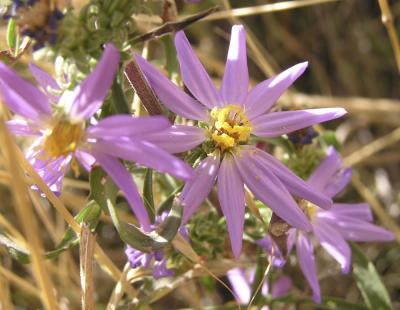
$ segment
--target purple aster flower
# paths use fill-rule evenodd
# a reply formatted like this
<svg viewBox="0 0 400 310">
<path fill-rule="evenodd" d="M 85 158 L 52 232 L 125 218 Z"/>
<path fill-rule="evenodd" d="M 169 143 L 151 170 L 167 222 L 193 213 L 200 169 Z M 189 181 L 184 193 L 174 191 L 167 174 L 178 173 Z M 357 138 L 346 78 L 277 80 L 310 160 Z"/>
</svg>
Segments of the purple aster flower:
<svg viewBox="0 0 400 310">
<path fill-rule="evenodd" d="M 345 240 L 370 242 L 377 241 L 390 241 L 394 239 L 394 234 L 371 223 L 373 219 L 370 207 L 365 203 L 346 204 L 342 203 L 334 203 L 332 207 L 328 210 L 323 210 L 316 205 L 309 203 L 305 203 L 305 210 L 310 220 L 312 227 L 312 232 L 316 239 L 320 244 L 340 265 L 343 273 L 349 272 L 351 260 L 351 248 Z M 312 188 L 323 193 L 332 198 L 340 192 L 349 183 L 351 176 L 351 169 L 347 168 L 343 168 L 343 163 L 340 157 L 333 147 L 330 147 L 326 158 L 313 173 L 310 177 L 307 182 Z M 313 300 L 319 303 L 321 299 L 320 288 L 317 277 L 313 248 L 309 234 L 297 229 L 290 229 L 288 237 L 288 253 L 295 244 L 299 263 L 302 271 L 310 285 L 313 292 Z"/>
<path fill-rule="evenodd" d="M 186 183 L 181 195 L 181 200 L 184 205 L 183 222 L 186 222 L 208 195 L 217 179 L 219 201 L 227 222 L 233 252 L 236 257 L 240 255 L 242 242 L 245 206 L 244 197 L 244 184 L 250 189 L 256 197 L 266 204 L 279 216 L 293 226 L 307 230 L 311 229 L 308 220 L 291 195 L 303 198 L 329 209 L 332 203 L 330 199 L 314 190 L 273 157 L 249 144 L 251 135 L 262 137 L 275 137 L 319 123 L 340 117 L 347 112 L 341 108 L 315 109 L 279 112 L 270 112 L 271 108 L 282 94 L 306 69 L 308 63 L 301 63 L 259 84 L 249 91 L 249 77 L 247 67 L 245 30 L 241 25 L 233 27 L 225 71 L 220 89 L 217 89 L 196 56 L 183 31 L 176 33 L 175 42 L 183 81 L 195 98 L 188 95 L 140 56 L 136 56 L 137 61 L 152 87 L 160 99 L 170 110 L 183 117 L 198 121 L 202 127 L 180 126 L 148 136 L 149 141 L 164 141 L 163 147 L 171 151 L 177 148 L 176 152 L 187 150 L 204 141 L 209 154 L 196 169 L 196 177 Z M 189 135 L 186 145 L 177 146 L 173 139 L 169 141 L 172 129 L 178 135 Z"/>
<path fill-rule="evenodd" d="M 235 268 L 227 271 L 227 277 L 235 294 L 235 297 L 238 303 L 243 304 L 247 304 L 250 302 L 255 272 L 255 269 L 250 270 L 246 270 L 242 268 Z M 268 281 L 264 281 L 261 291 L 262 295 L 266 297 L 270 294 L 274 298 L 281 297 L 287 295 L 292 287 L 292 282 L 290 278 L 282 274 L 272 285 L 272 290 L 269 289 Z M 260 309 L 267 310 L 270 308 L 268 306 L 264 306 Z"/>
<path fill-rule="evenodd" d="M 15 134 L 36 137 L 27 154 L 27 158 L 49 187 L 56 192 L 60 191 L 62 180 L 70 165 L 75 172 L 78 168 L 77 161 L 88 171 L 95 162 L 102 166 L 124 193 L 132 209 L 144 229 L 148 230 L 150 225 L 147 213 L 137 189 L 130 174 L 125 168 L 118 158 L 138 163 L 183 179 L 192 178 L 192 168 L 156 145 L 143 139 L 143 134 L 168 129 L 171 125 L 168 120 L 162 117 L 147 117 L 135 118 L 128 115 L 115 115 L 97 121 L 92 117 L 101 106 L 113 81 L 119 62 L 119 52 L 112 44 L 108 44 L 101 59 L 92 73 L 72 91 L 65 91 L 60 98 L 54 95 L 54 91 L 60 91 L 60 87 L 49 75 L 35 66 L 31 67 L 33 73 L 44 92 L 40 91 L 35 87 L 21 78 L 4 64 L 0 62 L 0 91 L 6 105 L 17 115 L 23 118 L 9 121 L 8 126 Z M 91 124 L 86 123 L 91 119 Z"/>
</svg>

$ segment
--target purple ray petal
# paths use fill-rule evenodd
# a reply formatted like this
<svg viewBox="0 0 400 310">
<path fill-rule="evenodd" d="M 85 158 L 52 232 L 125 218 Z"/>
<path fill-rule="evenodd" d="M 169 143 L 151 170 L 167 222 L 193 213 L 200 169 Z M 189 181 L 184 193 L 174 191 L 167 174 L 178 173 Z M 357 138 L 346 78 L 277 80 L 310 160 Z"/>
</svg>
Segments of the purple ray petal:
<svg viewBox="0 0 400 310">
<path fill-rule="evenodd" d="M 70 112 L 70 116 L 74 119 L 82 120 L 90 118 L 101 106 L 113 82 L 115 74 L 117 71 L 120 58 L 119 52 L 113 44 L 109 43 L 105 48 L 102 56 L 95 68 L 85 80 L 74 89 L 72 104 Z"/>
<path fill-rule="evenodd" d="M 167 129 L 154 133 L 146 134 L 144 137 L 145 140 L 151 143 L 156 145 L 161 148 L 170 153 L 179 153 L 187 151 L 192 149 L 202 143 L 206 138 L 204 129 L 194 126 L 179 125 L 175 125 Z"/>
<path fill-rule="evenodd" d="M 104 118 L 95 125 L 88 128 L 87 133 L 89 138 L 107 138 L 130 137 L 142 137 L 144 134 L 156 132 L 169 128 L 171 124 L 168 119 L 162 116 L 137 117 L 133 117 L 129 115 L 115 115 Z"/>
<path fill-rule="evenodd" d="M 246 35 L 244 27 L 241 25 L 236 25 L 232 27 L 230 43 L 227 58 L 224 75 L 222 81 L 220 92 L 225 104 L 237 104 L 242 105 L 247 95 L 249 81 L 249 77 L 247 65 L 246 44 Z"/>
<path fill-rule="evenodd" d="M 51 91 L 52 90 L 60 91 L 61 90 L 58 84 L 48 73 L 37 66 L 33 64 L 30 64 L 29 67 L 31 72 L 35 79 L 41 87 L 42 89 L 47 95 L 51 100 L 53 103 L 57 103 L 59 99 L 59 97 L 53 94 Z"/>
<path fill-rule="evenodd" d="M 206 198 L 210 192 L 214 184 L 216 176 L 218 172 L 219 166 L 219 157 L 215 157 L 209 156 L 203 160 L 195 170 L 195 177 L 187 182 L 184 187 L 180 196 L 180 199 L 184 207 L 182 223 L 186 223 L 192 215 L 200 205 Z"/>
<path fill-rule="evenodd" d="M 285 258 L 283 257 L 277 245 L 276 244 L 269 235 L 266 235 L 265 237 L 256 241 L 257 244 L 262 248 L 271 256 L 272 264 L 273 266 L 281 269 L 286 262 Z"/>
<path fill-rule="evenodd" d="M 279 277 L 277 281 L 273 284 L 272 289 L 272 294 L 271 292 L 272 297 L 276 298 L 281 297 L 287 295 L 292 287 L 293 286 L 292 281 L 288 276 L 282 275 L 283 276 Z"/>
<path fill-rule="evenodd" d="M 118 186 L 124 194 L 133 212 L 136 216 L 142 227 L 146 231 L 150 231 L 151 229 L 149 218 L 146 209 L 140 196 L 137 188 L 134 182 L 132 177 L 123 165 L 119 160 L 107 155 L 96 152 L 91 153 L 96 159 L 97 161 Z"/>
<path fill-rule="evenodd" d="M 350 247 L 347 243 L 343 238 L 339 231 L 332 226 L 326 221 L 320 218 L 316 218 L 313 225 L 314 231 L 316 237 L 319 241 L 321 245 L 341 266 L 343 273 L 349 272 L 350 265 L 351 261 L 351 251 Z"/>
<path fill-rule="evenodd" d="M 267 205 L 280 217 L 291 225 L 297 228 L 308 231 L 311 230 L 311 226 L 307 218 L 293 199 L 291 195 L 277 177 L 271 172 L 267 170 L 260 171 L 259 167 L 257 167 L 251 154 L 251 153 L 242 152 L 240 155 L 235 157 L 239 171 L 245 183 L 257 198 Z"/>
<path fill-rule="evenodd" d="M 313 246 L 307 236 L 303 232 L 298 232 L 298 236 L 296 242 L 296 249 L 300 267 L 310 286 L 313 292 L 313 298 L 314 302 L 319 303 L 321 302 L 321 298 L 319 282 L 318 283 L 315 261 L 313 250 Z"/>
<path fill-rule="evenodd" d="M 217 182 L 218 188 L 218 195 L 221 208 L 226 220 L 231 241 L 232 252 L 237 259 L 240 255 L 242 245 L 244 222 L 245 203 L 244 184 L 235 164 L 234 158 L 227 154 L 223 158 L 218 174 Z"/>
<path fill-rule="evenodd" d="M 246 304 L 250 301 L 251 295 L 251 288 L 249 282 L 243 269 L 241 268 L 236 268 L 229 270 L 227 273 L 227 277 L 235 294 L 235 297 L 237 301 L 241 304 Z"/>
<path fill-rule="evenodd" d="M 6 122 L 6 123 L 8 130 L 16 135 L 23 136 L 41 136 L 42 134 L 39 130 L 32 128 L 32 127 L 29 123 L 24 120 L 18 119 L 13 119 L 15 120 L 10 120 Z"/>
<path fill-rule="evenodd" d="M 199 120 L 207 120 L 206 112 L 206 108 L 200 104 L 194 99 L 187 94 L 150 64 L 145 59 L 138 55 L 134 57 L 156 94 L 164 105 L 173 112 L 188 119 Z"/>
<path fill-rule="evenodd" d="M 244 103 L 246 115 L 251 119 L 256 117 L 269 110 L 284 92 L 289 88 L 298 77 L 303 74 L 308 65 L 308 62 L 304 62 L 296 65 L 288 69 L 273 77 L 262 82 L 253 88 L 248 94 L 246 98 Z"/>
<path fill-rule="evenodd" d="M 294 228 L 290 228 L 287 234 L 287 254 L 288 256 L 291 252 L 295 244 L 297 236 L 297 229 Z"/>
<path fill-rule="evenodd" d="M 272 156 L 265 152 L 251 147 L 245 148 L 250 151 L 256 164 L 263 170 L 269 170 L 278 177 L 291 194 L 302 198 L 312 202 L 322 208 L 327 209 L 332 206 L 332 200 L 317 191 L 310 186 L 303 180 L 297 176 L 285 166 L 278 160 Z"/>
<path fill-rule="evenodd" d="M 290 111 L 276 112 L 261 115 L 251 120 L 253 127 L 253 134 L 263 137 L 275 137 L 323 122 L 338 118 L 347 113 L 343 108 L 323 108 L 319 109 L 314 109 Z"/>
<path fill-rule="evenodd" d="M 373 219 L 372 212 L 369 205 L 366 203 L 356 203 L 350 204 L 338 203 L 334 203 L 329 211 L 335 214 L 347 216 L 360 219 L 361 220 L 372 222 Z"/>
<path fill-rule="evenodd" d="M 188 40 L 183 31 L 178 31 L 175 37 L 175 44 L 180 66 L 183 81 L 192 94 L 205 106 L 211 109 L 219 105 L 221 100 L 214 84 L 193 50 Z"/>
<path fill-rule="evenodd" d="M 334 213 L 332 210 L 328 212 L 317 212 L 317 218 L 321 220 L 325 223 L 328 222 L 333 227 L 342 235 L 344 239 L 348 240 L 364 242 L 391 241 L 394 239 L 394 234 L 378 226 L 372 224 L 365 221 L 360 218 L 338 213 Z"/>
<path fill-rule="evenodd" d="M 93 148 L 96 152 L 100 152 L 116 157 L 130 161 L 136 162 L 144 166 L 152 168 L 157 170 L 185 180 L 191 179 L 194 175 L 192 168 L 186 163 L 156 146 L 146 141 L 140 141 L 140 140 L 128 142 L 111 141 L 98 141 L 93 144 Z"/>
<path fill-rule="evenodd" d="M 2 63 L 0 61 L 0 89 L 1 95 L 7 107 L 15 113 L 20 115 L 28 119 L 41 123 L 51 116 L 52 109 L 46 96 L 31 84 L 20 77 L 12 70 Z"/>
<path fill-rule="evenodd" d="M 92 166 L 95 164 L 96 160 L 92 155 L 88 153 L 83 151 L 78 150 L 76 151 L 75 152 L 75 156 L 77 159 L 81 164 L 88 172 L 91 171 Z"/>
</svg>

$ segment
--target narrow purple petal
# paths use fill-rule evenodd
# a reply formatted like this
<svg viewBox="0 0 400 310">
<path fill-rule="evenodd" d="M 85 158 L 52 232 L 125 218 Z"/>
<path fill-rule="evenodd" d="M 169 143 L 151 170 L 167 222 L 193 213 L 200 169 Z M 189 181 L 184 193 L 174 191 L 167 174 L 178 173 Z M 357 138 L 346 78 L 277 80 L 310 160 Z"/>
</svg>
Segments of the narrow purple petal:
<svg viewBox="0 0 400 310">
<path fill-rule="evenodd" d="M 245 271 L 241 268 L 236 268 L 229 270 L 227 273 L 227 277 L 235 294 L 235 297 L 237 301 L 241 304 L 246 304 L 250 301 L 251 295 L 251 288 L 248 280 L 246 276 Z"/>
<path fill-rule="evenodd" d="M 6 122 L 6 123 L 8 130 L 16 135 L 25 136 L 40 136 L 42 135 L 40 131 L 36 129 L 32 128 L 32 127 L 29 123 L 24 120 L 18 119 L 13 119 L 15 120 L 10 120 Z"/>
<path fill-rule="evenodd" d="M 106 46 L 102 56 L 93 72 L 79 85 L 75 89 L 73 95 L 73 101 L 70 112 L 70 116 L 74 119 L 82 120 L 90 118 L 101 106 L 112 84 L 117 71 L 120 58 L 119 52 L 113 44 L 109 43 Z"/>
<path fill-rule="evenodd" d="M 313 247 L 310 241 L 306 235 L 302 232 L 298 232 L 298 236 L 296 242 L 296 249 L 300 267 L 310 286 L 313 292 L 313 298 L 314 302 L 319 303 L 321 302 L 321 296 L 319 282 L 318 283 L 316 268 L 314 255 L 313 251 Z"/>
<path fill-rule="evenodd" d="M 274 137 L 279 136 L 307 127 L 323 122 L 338 118 L 347 113 L 343 108 L 323 108 L 319 109 L 314 109 L 290 111 L 276 112 L 261 115 L 251 120 L 253 127 L 253 134 L 263 137 Z"/>
<path fill-rule="evenodd" d="M 186 223 L 192 215 L 200 205 L 206 198 L 210 192 L 214 184 L 216 176 L 218 172 L 219 168 L 219 157 L 215 157 L 209 156 L 203 160 L 195 170 L 195 177 L 187 182 L 184 187 L 180 196 L 180 199 L 184 207 L 182 223 Z"/>
<path fill-rule="evenodd" d="M 135 141 L 121 142 L 109 140 L 111 141 L 98 141 L 93 144 L 93 149 L 97 152 L 99 152 L 130 161 L 136 162 L 144 166 L 152 168 L 161 172 L 167 173 L 178 178 L 186 180 L 193 178 L 194 173 L 191 167 L 186 163 L 156 146 L 148 142 L 139 140 Z"/>
<path fill-rule="evenodd" d="M 31 72 L 35 79 L 41 87 L 42 89 L 47 95 L 51 100 L 54 103 L 58 102 L 59 97 L 53 94 L 51 90 L 61 91 L 59 90 L 61 90 L 58 84 L 48 73 L 37 66 L 33 64 L 30 64 L 29 67 Z"/>
<path fill-rule="evenodd" d="M 273 284 L 272 288 L 272 292 L 271 294 L 273 298 L 276 298 L 284 296 L 288 294 L 293 285 L 292 281 L 288 276 L 282 275 L 283 276 L 279 277 L 277 281 Z"/>
<path fill-rule="evenodd" d="M 80 150 L 76 150 L 74 155 L 75 155 L 76 158 L 81 164 L 88 172 L 91 171 L 92 166 L 95 164 L 96 160 L 92 155 L 86 152 Z"/>
<path fill-rule="evenodd" d="M 187 87 L 197 100 L 199 100 L 202 104 L 211 109 L 214 107 L 218 106 L 221 100 L 214 84 L 193 50 L 184 32 L 182 31 L 178 31 L 175 37 L 175 44 L 180 66 L 183 81 Z"/>
<path fill-rule="evenodd" d="M 308 65 L 308 62 L 304 62 L 296 65 L 282 72 L 281 73 L 262 82 L 253 88 L 248 94 L 246 98 L 244 103 L 246 115 L 251 119 L 256 117 L 262 114 L 270 109 L 279 98 L 294 82 L 299 76 L 303 74 Z"/>
<path fill-rule="evenodd" d="M 335 229 L 335 227 L 331 226 L 327 221 L 317 218 L 314 222 L 313 226 L 315 235 L 319 241 L 321 245 L 341 266 L 343 273 L 349 272 L 350 265 L 351 261 L 351 251 L 350 247 L 347 243 L 343 238 L 339 230 Z"/>
<path fill-rule="evenodd" d="M 1 95 L 7 107 L 15 113 L 20 115 L 28 119 L 41 123 L 47 118 L 51 116 L 52 110 L 47 97 L 34 86 L 20 77 L 12 70 L 2 63 L 0 61 L 0 89 Z"/>
<path fill-rule="evenodd" d="M 340 203 L 334 203 L 331 208 L 330 211 L 335 214 L 347 216 L 351 217 L 370 222 L 372 222 L 373 218 L 372 212 L 370 206 L 366 203 L 354 203 L 350 204 Z"/>
<path fill-rule="evenodd" d="M 138 190 L 130 174 L 119 160 L 107 155 L 96 152 L 91 153 L 96 159 L 97 161 L 118 186 L 124 194 L 133 212 L 136 216 L 141 225 L 144 230 L 149 231 L 151 230 L 151 226 L 147 212 L 142 200 L 138 192 Z"/>
<path fill-rule="evenodd" d="M 247 95 L 249 81 L 249 77 L 247 64 L 246 43 L 246 35 L 244 27 L 241 25 L 236 25 L 232 27 L 230 43 L 227 58 L 224 75 L 222 81 L 220 92 L 225 104 L 237 104 L 242 105 Z"/>
<path fill-rule="evenodd" d="M 194 99 L 187 94 L 149 63 L 145 59 L 138 55 L 134 57 L 154 91 L 164 105 L 173 112 L 188 119 L 199 120 L 207 120 L 206 112 L 206 108 L 200 104 Z"/>
<path fill-rule="evenodd" d="M 179 125 L 175 125 L 169 128 L 158 132 L 147 134 L 144 137 L 145 140 L 157 146 L 170 153 L 179 153 L 187 151 L 192 149 L 202 143 L 206 138 L 204 129 L 194 126 Z"/>
<path fill-rule="evenodd" d="M 245 183 L 257 198 L 267 205 L 280 217 L 294 227 L 307 231 L 311 230 L 311 226 L 307 218 L 290 194 L 278 178 L 271 172 L 265 169 L 261 171 L 256 165 L 253 158 L 250 153 L 243 152 L 235 158 L 241 175 Z"/>
<path fill-rule="evenodd" d="M 272 156 L 265 152 L 254 148 L 245 148 L 250 151 L 255 162 L 263 171 L 267 170 L 271 171 L 274 175 L 278 177 L 291 194 L 307 200 L 312 202 L 322 208 L 327 209 L 332 206 L 332 200 L 328 197 L 316 191 L 303 180 L 297 176 L 285 166 L 278 160 Z"/>
<path fill-rule="evenodd" d="M 88 137 L 93 138 L 107 138 L 130 137 L 142 137 L 144 134 L 162 131 L 172 126 L 168 119 L 162 116 L 133 117 L 129 115 L 115 115 L 104 118 L 95 125 L 88 128 L 87 131 Z"/>
<path fill-rule="evenodd" d="M 245 203 L 244 184 L 235 164 L 234 158 L 227 154 L 223 158 L 218 174 L 217 182 L 218 188 L 218 196 L 221 208 L 226 220 L 230 237 L 233 254 L 237 259 L 240 255 L 242 245 L 244 222 Z"/>
<path fill-rule="evenodd" d="M 281 268 L 286 262 L 285 258 L 282 255 L 277 245 L 276 244 L 269 235 L 266 235 L 265 237 L 256 241 L 257 244 L 262 248 L 270 255 L 272 262 L 273 267 Z"/>
</svg>

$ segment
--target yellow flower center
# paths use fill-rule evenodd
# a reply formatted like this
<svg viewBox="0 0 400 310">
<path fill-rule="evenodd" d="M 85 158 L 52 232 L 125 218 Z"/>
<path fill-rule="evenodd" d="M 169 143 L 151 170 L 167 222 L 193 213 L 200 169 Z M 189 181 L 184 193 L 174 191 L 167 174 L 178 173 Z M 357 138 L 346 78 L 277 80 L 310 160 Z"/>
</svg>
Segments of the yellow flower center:
<svg viewBox="0 0 400 310">
<path fill-rule="evenodd" d="M 55 159 L 61 156 L 65 156 L 75 151 L 83 135 L 84 131 L 83 124 L 73 124 L 68 121 L 64 120 L 58 120 L 55 124 L 45 135 L 43 146 L 44 151 L 46 157 Z"/>
<path fill-rule="evenodd" d="M 318 207 L 312 203 L 307 201 L 303 201 L 303 209 L 305 212 L 305 213 L 310 220 L 313 220 L 315 217 L 317 213 Z"/>
<path fill-rule="evenodd" d="M 212 119 L 212 125 L 210 129 L 210 134 L 211 138 L 219 149 L 223 152 L 236 146 L 241 143 L 247 142 L 250 136 L 252 130 L 251 123 L 239 105 L 229 105 L 222 108 L 212 108 L 210 115 Z"/>
</svg>

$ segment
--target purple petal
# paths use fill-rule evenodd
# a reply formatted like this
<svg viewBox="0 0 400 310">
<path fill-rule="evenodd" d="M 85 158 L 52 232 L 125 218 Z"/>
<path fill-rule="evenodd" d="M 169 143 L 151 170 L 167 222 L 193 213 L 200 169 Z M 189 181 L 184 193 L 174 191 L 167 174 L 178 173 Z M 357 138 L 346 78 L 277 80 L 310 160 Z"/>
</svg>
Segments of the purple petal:
<svg viewBox="0 0 400 310">
<path fill-rule="evenodd" d="M 130 174 L 119 160 L 107 155 L 96 152 L 91 153 L 96 159 L 97 161 L 118 186 L 124 194 L 131 208 L 131 209 L 138 219 L 143 229 L 147 231 L 151 231 L 151 226 L 147 212 L 142 200 L 138 192 L 138 190 Z"/>
<path fill-rule="evenodd" d="M 173 112 L 188 119 L 199 120 L 206 120 L 206 108 L 198 103 L 198 102 L 183 91 L 143 58 L 137 54 L 135 58 L 137 62 L 156 94 L 164 105 Z"/>
<path fill-rule="evenodd" d="M 292 67 L 282 72 L 276 76 L 270 78 L 262 82 L 253 88 L 248 94 L 246 98 L 244 103 L 246 114 L 250 119 L 262 114 L 270 109 L 283 93 L 283 92 L 287 90 L 299 76 L 303 74 L 308 65 L 308 62 L 303 62 Z"/>
<path fill-rule="evenodd" d="M 246 304 L 250 301 L 251 295 L 251 288 L 249 282 L 243 269 L 239 268 L 235 268 L 230 270 L 227 272 L 227 277 L 235 294 L 235 299 L 241 304 Z"/>
<path fill-rule="evenodd" d="M 292 281 L 288 276 L 282 275 L 284 276 L 279 277 L 277 281 L 273 284 L 272 288 L 272 292 L 271 294 L 273 298 L 276 298 L 281 297 L 287 295 L 292 287 L 293 286 Z"/>
<path fill-rule="evenodd" d="M 323 122 L 338 118 L 347 113 L 343 108 L 323 108 L 319 109 L 314 109 L 290 111 L 276 112 L 261 115 L 251 120 L 253 127 L 253 134 L 263 137 L 275 137 Z"/>
<path fill-rule="evenodd" d="M 18 119 L 13 119 L 15 120 L 10 120 L 6 122 L 6 123 L 8 130 L 16 135 L 25 136 L 42 136 L 41 132 L 31 127 L 29 123 L 24 120 Z"/>
<path fill-rule="evenodd" d="M 203 160 L 195 170 L 195 177 L 187 182 L 184 187 L 180 196 L 180 199 L 184 207 L 182 223 L 186 223 L 192 215 L 200 205 L 206 198 L 210 192 L 214 184 L 216 176 L 218 172 L 219 166 L 219 157 L 215 157 L 209 156 Z"/>
<path fill-rule="evenodd" d="M 174 274 L 173 270 L 167 268 L 166 261 L 167 263 L 166 259 L 161 260 L 163 261 L 156 261 L 154 264 L 153 271 L 153 275 L 155 279 L 157 279 L 165 277 L 169 277 L 174 276 Z"/>
<path fill-rule="evenodd" d="M 58 102 L 59 98 L 59 97 L 53 94 L 51 90 L 53 90 L 60 91 L 61 89 L 58 84 L 48 73 L 37 66 L 33 64 L 30 64 L 29 67 L 32 74 L 37 82 L 41 87 L 42 89 L 52 101 L 54 103 Z"/>
<path fill-rule="evenodd" d="M 265 169 L 261 171 L 255 164 L 254 158 L 251 156 L 251 152 L 243 152 L 235 158 L 241 175 L 245 183 L 257 198 L 267 205 L 280 217 L 291 225 L 297 228 L 308 231 L 311 230 L 311 226 L 307 218 L 293 199 L 291 195 L 277 177 L 271 172 Z"/>
<path fill-rule="evenodd" d="M 228 230 L 230 236 L 233 253 L 237 259 L 240 255 L 242 245 L 244 222 L 245 203 L 244 184 L 235 164 L 234 158 L 227 154 L 223 158 L 218 174 L 217 184 L 218 186 L 218 194 L 220 205 L 226 219 Z"/>
<path fill-rule="evenodd" d="M 111 140 L 109 141 L 98 141 L 93 144 L 93 148 L 96 152 L 100 152 L 115 157 L 139 163 L 141 165 L 152 168 L 161 172 L 164 172 L 181 179 L 187 180 L 192 178 L 194 174 L 192 168 L 186 163 L 172 155 L 150 143 L 145 141 L 134 141 L 120 142 Z"/>
<path fill-rule="evenodd" d="M 232 27 L 230 43 L 227 58 L 224 75 L 222 81 L 220 92 L 224 101 L 225 105 L 230 104 L 237 104 L 242 105 L 247 95 L 249 81 L 249 77 L 247 65 L 246 44 L 246 35 L 244 27 L 241 25 L 236 25 Z"/>
<path fill-rule="evenodd" d="M 202 104 L 211 109 L 214 107 L 218 106 L 221 100 L 214 84 L 193 50 L 188 40 L 183 31 L 178 31 L 175 37 L 175 44 L 180 66 L 182 78 L 185 84 L 190 91 Z"/>
<path fill-rule="evenodd" d="M 373 218 L 372 212 L 369 205 L 366 203 L 354 203 L 350 204 L 338 203 L 334 203 L 329 211 L 335 214 L 347 216 L 355 218 L 366 221 L 372 222 Z"/>
<path fill-rule="evenodd" d="M 166 129 L 158 132 L 147 134 L 144 137 L 145 140 L 157 146 L 170 153 L 179 153 L 187 151 L 192 149 L 202 143 L 206 138 L 204 129 L 194 126 L 176 125 Z"/>
<path fill-rule="evenodd" d="M 310 186 L 303 180 L 297 176 L 285 166 L 278 160 L 264 151 L 261 151 L 255 148 L 245 148 L 252 152 L 253 158 L 255 162 L 263 171 L 267 170 L 271 171 L 274 175 L 278 177 L 291 194 L 302 198 L 312 202 L 322 208 L 327 209 L 332 206 L 332 200 L 317 191 Z"/>
<path fill-rule="evenodd" d="M 394 234 L 391 232 L 380 227 L 367 222 L 358 217 L 354 217 L 343 214 L 337 213 L 335 214 L 333 210 L 328 212 L 317 212 L 317 218 L 323 220 L 324 223 L 328 222 L 333 227 L 342 235 L 345 240 L 348 240 L 364 242 L 391 241 L 394 239 Z"/>
<path fill-rule="evenodd" d="M 319 241 L 321 245 L 341 266 L 343 272 L 345 273 L 349 272 L 350 265 L 351 261 L 351 251 L 350 247 L 347 243 L 343 238 L 339 230 L 335 229 L 335 227 L 331 226 L 327 221 L 317 218 L 314 222 L 313 228 L 316 237 Z"/>
<path fill-rule="evenodd" d="M 0 61 L 0 87 L 1 95 L 7 107 L 15 113 L 20 115 L 28 119 L 41 123 L 51 116 L 52 110 L 47 97 L 34 86 L 20 77 L 12 70 L 2 63 Z"/>
<path fill-rule="evenodd" d="M 338 193 L 348 184 L 351 178 L 351 168 L 344 169 L 342 159 L 333 147 L 328 148 L 328 155 L 314 171 L 307 181 L 310 186 L 316 190 L 322 192 L 330 197 L 334 197 Z"/>
<path fill-rule="evenodd" d="M 115 115 L 104 118 L 95 125 L 88 128 L 87 131 L 88 137 L 93 138 L 108 138 L 129 137 L 142 137 L 144 134 L 156 132 L 169 128 L 171 124 L 168 119 L 162 116 L 133 117 L 129 115 Z"/>
<path fill-rule="evenodd" d="M 101 106 L 113 82 L 115 74 L 117 71 L 120 58 L 119 52 L 113 44 L 109 43 L 106 46 L 102 56 L 96 67 L 84 81 L 74 89 L 72 104 L 70 112 L 70 116 L 74 119 L 82 120 L 90 118 Z"/>
<path fill-rule="evenodd" d="M 289 255 L 293 249 L 294 246 L 296 241 L 297 235 L 297 229 L 293 228 L 290 228 L 287 234 L 287 255 Z"/>
<path fill-rule="evenodd" d="M 277 245 L 276 244 L 269 235 L 266 235 L 265 237 L 256 241 L 257 244 L 262 248 L 270 255 L 272 262 L 273 267 L 281 268 L 286 262 L 285 258 L 282 255 Z"/>
<path fill-rule="evenodd" d="M 75 152 L 75 156 L 77 159 L 86 170 L 87 172 L 91 171 L 92 166 L 95 164 L 96 160 L 92 155 L 88 153 L 83 151 L 78 150 L 76 151 Z"/>
</svg>

